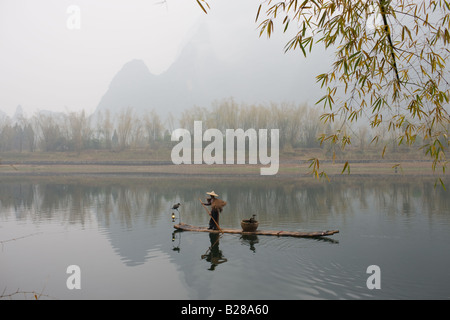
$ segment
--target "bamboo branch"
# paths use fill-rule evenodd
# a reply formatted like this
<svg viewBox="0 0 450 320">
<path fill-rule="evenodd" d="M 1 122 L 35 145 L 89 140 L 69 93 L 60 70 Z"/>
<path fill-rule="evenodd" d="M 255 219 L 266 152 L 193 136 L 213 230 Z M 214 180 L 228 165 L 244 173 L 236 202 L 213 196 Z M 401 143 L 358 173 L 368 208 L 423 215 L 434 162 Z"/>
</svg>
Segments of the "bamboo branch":
<svg viewBox="0 0 450 320">
<path fill-rule="evenodd" d="M 384 25 L 384 29 L 389 43 L 391 56 L 392 60 L 392 66 L 394 70 L 396 78 L 398 82 L 400 89 L 400 81 L 399 74 L 397 66 L 396 59 L 394 51 L 395 48 L 392 41 L 389 25 L 387 19 L 385 2 L 387 1 L 385 0 L 381 0 L 379 1 L 380 11 Z"/>
</svg>

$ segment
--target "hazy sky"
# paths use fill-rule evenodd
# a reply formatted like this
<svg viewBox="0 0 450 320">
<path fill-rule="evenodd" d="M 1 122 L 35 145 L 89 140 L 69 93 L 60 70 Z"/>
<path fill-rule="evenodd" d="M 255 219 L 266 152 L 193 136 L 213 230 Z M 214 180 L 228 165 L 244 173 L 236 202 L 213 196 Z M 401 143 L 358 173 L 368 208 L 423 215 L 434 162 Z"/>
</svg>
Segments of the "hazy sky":
<svg viewBox="0 0 450 320">
<path fill-rule="evenodd" d="M 220 59 L 234 59 L 245 44 L 250 46 L 249 35 L 255 41 L 273 41 L 258 37 L 257 25 L 254 20 L 260 0 L 210 0 L 211 10 L 206 16 L 194 0 L 105 0 L 0 0 L 0 110 L 12 116 L 17 105 L 21 105 L 28 116 L 37 110 L 68 111 L 85 110 L 92 113 L 107 89 L 111 80 L 124 64 L 133 59 L 142 59 L 153 74 L 157 74 L 166 71 L 199 25 L 206 22 L 212 33 L 211 39 Z"/>
</svg>

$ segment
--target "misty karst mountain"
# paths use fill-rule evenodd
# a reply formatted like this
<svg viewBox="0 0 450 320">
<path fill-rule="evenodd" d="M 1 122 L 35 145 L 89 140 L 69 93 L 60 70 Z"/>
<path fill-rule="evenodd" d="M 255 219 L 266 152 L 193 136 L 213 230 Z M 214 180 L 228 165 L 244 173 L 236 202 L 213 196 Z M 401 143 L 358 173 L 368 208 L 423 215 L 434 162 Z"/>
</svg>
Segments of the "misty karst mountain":
<svg viewBox="0 0 450 320">
<path fill-rule="evenodd" d="M 174 115 L 192 106 L 209 107 L 212 102 L 232 97 L 237 101 L 246 103 L 295 102 L 301 103 L 310 100 L 316 101 L 314 77 L 317 73 L 317 68 L 312 61 L 307 62 L 299 53 L 283 54 L 283 44 L 279 44 L 263 39 L 256 39 L 254 46 L 243 46 L 242 51 L 238 51 L 239 55 L 230 61 L 221 60 L 214 49 L 207 33 L 204 29 L 200 28 L 196 35 L 187 44 L 180 53 L 177 60 L 163 74 L 153 75 L 142 60 L 137 59 L 127 62 L 111 81 L 109 88 L 98 105 L 96 111 L 102 111 L 108 109 L 113 113 L 117 113 L 125 108 L 132 107 L 138 114 L 154 110 L 163 117 L 170 112 Z"/>
</svg>

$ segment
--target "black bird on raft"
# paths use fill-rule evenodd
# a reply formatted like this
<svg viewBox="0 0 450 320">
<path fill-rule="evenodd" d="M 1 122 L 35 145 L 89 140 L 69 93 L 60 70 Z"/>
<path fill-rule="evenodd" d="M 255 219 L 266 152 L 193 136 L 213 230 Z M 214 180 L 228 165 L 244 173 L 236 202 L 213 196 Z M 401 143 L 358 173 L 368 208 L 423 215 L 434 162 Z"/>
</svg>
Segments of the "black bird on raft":
<svg viewBox="0 0 450 320">
<path fill-rule="evenodd" d="M 255 214 L 253 215 L 252 216 L 249 220 L 250 223 L 252 223 L 256 222 L 255 217 L 256 215 Z"/>
<path fill-rule="evenodd" d="M 177 210 L 178 211 L 179 206 L 180 208 L 180 203 L 177 203 L 176 205 L 175 203 L 171 209 Z"/>
</svg>

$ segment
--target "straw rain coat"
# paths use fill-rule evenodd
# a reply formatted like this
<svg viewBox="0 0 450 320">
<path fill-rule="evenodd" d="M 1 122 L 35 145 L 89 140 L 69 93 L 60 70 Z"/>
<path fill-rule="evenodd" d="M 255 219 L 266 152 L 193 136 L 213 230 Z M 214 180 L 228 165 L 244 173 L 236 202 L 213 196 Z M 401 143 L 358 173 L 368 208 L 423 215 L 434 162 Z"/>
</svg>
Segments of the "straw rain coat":
<svg viewBox="0 0 450 320">
<path fill-rule="evenodd" d="M 218 226 L 219 224 L 219 215 L 222 211 L 224 206 L 226 205 L 226 201 L 224 201 L 220 199 L 213 196 L 207 199 L 207 203 L 203 204 L 211 206 L 211 215 L 212 217 L 209 222 L 209 229 L 217 230 L 219 228 L 216 226 L 216 222 Z"/>
</svg>

